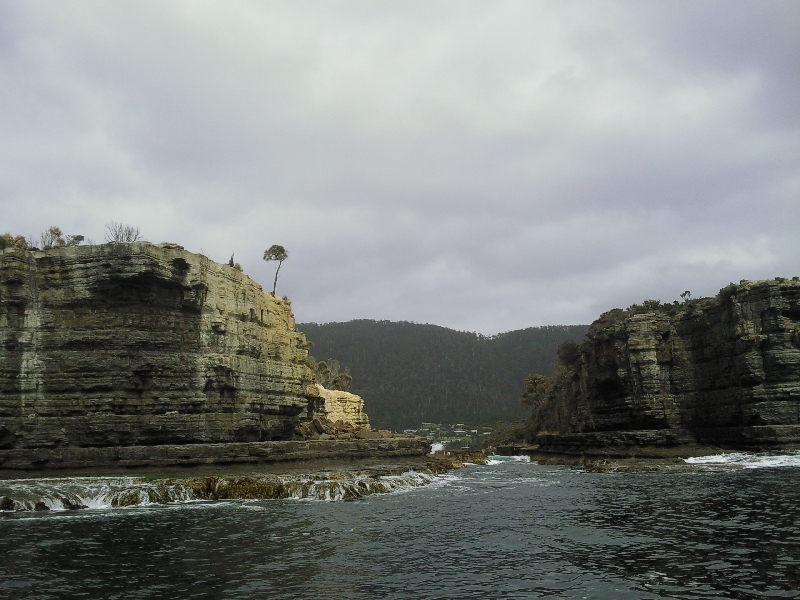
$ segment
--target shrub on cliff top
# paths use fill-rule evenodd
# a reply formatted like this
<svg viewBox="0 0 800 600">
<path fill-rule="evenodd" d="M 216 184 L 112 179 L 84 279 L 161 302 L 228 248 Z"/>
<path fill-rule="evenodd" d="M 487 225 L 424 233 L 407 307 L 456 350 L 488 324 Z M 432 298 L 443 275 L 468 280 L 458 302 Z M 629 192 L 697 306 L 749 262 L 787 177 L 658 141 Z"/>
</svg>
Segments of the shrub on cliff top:
<svg viewBox="0 0 800 600">
<path fill-rule="evenodd" d="M 316 382 L 328 389 L 343 391 L 349 391 L 352 385 L 353 377 L 347 372 L 339 373 L 340 365 L 339 361 L 331 358 L 327 361 L 321 361 L 317 362 L 309 353 L 305 360 L 306 365 L 314 372 L 315 376 Z"/>
<path fill-rule="evenodd" d="M 559 362 L 564 365 L 571 365 L 578 361 L 581 355 L 579 347 L 573 340 L 567 340 L 560 345 L 557 350 L 557 357 Z"/>
<path fill-rule="evenodd" d="M 21 235 L 15 236 L 9 233 L 0 235 L 0 250 L 13 247 L 24 250 L 34 250 L 40 248 L 44 250 L 56 247 L 78 245 L 85 240 L 84 235 L 64 235 L 61 229 L 56 226 L 51 226 L 37 238 L 30 235 L 28 239 Z"/>
<path fill-rule="evenodd" d="M 653 312 L 671 312 L 673 306 L 668 303 L 662 304 L 660 300 L 654 299 L 650 299 L 642 302 L 642 304 L 633 304 L 625 310 L 630 315 Z"/>
<path fill-rule="evenodd" d="M 44 250 L 52 248 L 66 245 L 62 230 L 56 226 L 52 226 L 40 235 L 39 242 L 39 247 Z"/>
<path fill-rule="evenodd" d="M 333 378 L 331 382 L 331 389 L 336 390 L 348 392 L 352 384 L 352 376 L 349 375 L 349 373 L 340 373 Z"/>
<path fill-rule="evenodd" d="M 728 301 L 731 297 L 735 295 L 738 290 L 738 286 L 731 282 L 729 285 L 721 289 L 718 294 L 718 298 L 722 301 Z"/>
<path fill-rule="evenodd" d="M 141 236 L 139 228 L 112 221 L 106 226 L 105 240 L 110 243 L 132 243 L 140 240 Z"/>
<path fill-rule="evenodd" d="M 541 374 L 535 374 L 524 377 L 525 390 L 521 397 L 522 403 L 534 406 L 540 405 L 545 402 L 551 386 L 551 379 Z"/>
<path fill-rule="evenodd" d="M 10 233 L 0 234 L 0 251 L 14 246 L 14 237 Z M 24 237 L 23 240 L 24 242 Z"/>
<path fill-rule="evenodd" d="M 41 234 L 39 240 L 41 249 L 46 250 L 54 247 L 73 246 L 78 245 L 85 239 L 83 235 L 67 235 L 65 236 L 60 228 L 56 226 L 51 226 L 50 228 Z"/>
<path fill-rule="evenodd" d="M 56 226 L 52 226 L 40 235 L 39 242 L 41 249 L 46 250 L 54 247 L 73 246 L 78 245 L 85 239 L 83 235 L 67 235 L 65 236 L 60 228 Z"/>
</svg>

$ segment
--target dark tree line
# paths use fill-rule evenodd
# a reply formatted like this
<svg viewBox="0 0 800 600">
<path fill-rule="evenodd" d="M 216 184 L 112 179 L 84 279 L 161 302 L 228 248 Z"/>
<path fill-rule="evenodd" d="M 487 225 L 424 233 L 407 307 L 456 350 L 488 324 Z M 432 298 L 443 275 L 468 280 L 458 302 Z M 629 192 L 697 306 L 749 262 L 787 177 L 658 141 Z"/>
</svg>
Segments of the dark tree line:
<svg viewBox="0 0 800 600">
<path fill-rule="evenodd" d="M 581 341 L 589 326 L 550 326 L 524 329 L 488 337 L 432 325 L 384 321 L 358 320 L 345 323 L 301 324 L 296 325 L 314 344 L 313 353 L 318 356 L 334 356 L 352 377 L 352 391 L 365 399 L 365 410 L 374 426 L 395 429 L 418 427 L 421 422 L 488 424 L 501 420 L 528 419 L 531 408 L 522 405 L 520 398 L 525 390 L 524 378 L 532 373 L 552 373 L 558 346 L 566 340 Z"/>
</svg>

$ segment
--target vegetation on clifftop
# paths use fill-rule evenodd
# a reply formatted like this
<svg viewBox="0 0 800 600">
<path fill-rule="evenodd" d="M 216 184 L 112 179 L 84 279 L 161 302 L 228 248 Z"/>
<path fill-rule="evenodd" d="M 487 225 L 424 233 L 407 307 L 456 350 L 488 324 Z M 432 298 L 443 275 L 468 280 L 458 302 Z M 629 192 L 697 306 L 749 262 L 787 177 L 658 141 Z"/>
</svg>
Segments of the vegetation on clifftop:
<svg viewBox="0 0 800 600">
<path fill-rule="evenodd" d="M 69 246 L 77 246 L 85 242 L 90 245 L 94 244 L 93 240 L 86 239 L 84 235 L 76 234 L 65 234 L 60 227 L 54 225 L 49 227 L 38 236 L 32 236 L 13 235 L 9 233 L 0 234 L 0 251 L 11 247 L 23 250 L 47 250 L 53 248 Z M 112 221 L 107 224 L 104 238 L 107 243 L 130 243 L 142 240 L 139 228 L 122 223 Z"/>
</svg>

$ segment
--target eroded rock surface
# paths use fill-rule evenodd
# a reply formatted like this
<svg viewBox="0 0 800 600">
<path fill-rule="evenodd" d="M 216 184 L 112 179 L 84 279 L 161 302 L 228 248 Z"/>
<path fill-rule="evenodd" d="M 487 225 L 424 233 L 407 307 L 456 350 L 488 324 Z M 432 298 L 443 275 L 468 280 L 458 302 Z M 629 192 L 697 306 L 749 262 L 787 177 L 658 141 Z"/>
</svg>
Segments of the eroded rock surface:
<svg viewBox="0 0 800 600">
<path fill-rule="evenodd" d="M 300 417 L 308 417 L 309 401 L 318 395 L 310 371 L 304 363 L 307 354 L 305 337 L 297 331 L 289 303 L 264 292 L 261 286 L 236 269 L 212 261 L 173 244 L 133 243 L 70 247 L 32 252 L 8 249 L 0 253 L 0 450 L 212 444 L 290 439 Z"/>
<path fill-rule="evenodd" d="M 320 416 L 324 417 L 334 423 L 340 422 L 358 429 L 363 428 L 370 429 L 370 424 L 367 414 L 363 412 L 364 402 L 360 396 L 344 391 L 326 389 L 317 383 L 320 400 Z"/>
<path fill-rule="evenodd" d="M 698 443 L 740 447 L 789 446 L 800 443 L 800 281 L 780 278 L 773 281 L 742 282 L 721 290 L 717 297 L 635 314 L 619 310 L 608 312 L 591 325 L 586 341 L 574 355 L 561 360 L 546 401 L 538 407 L 539 433 L 535 441 L 543 448 L 577 453 L 587 448 L 661 446 Z"/>
</svg>

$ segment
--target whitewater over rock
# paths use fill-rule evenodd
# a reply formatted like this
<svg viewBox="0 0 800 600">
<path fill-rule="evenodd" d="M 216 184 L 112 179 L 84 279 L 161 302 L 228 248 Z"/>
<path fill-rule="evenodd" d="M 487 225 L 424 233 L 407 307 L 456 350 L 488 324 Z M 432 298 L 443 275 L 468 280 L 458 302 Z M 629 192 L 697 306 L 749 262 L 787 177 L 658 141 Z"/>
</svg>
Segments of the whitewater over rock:
<svg viewBox="0 0 800 600">
<path fill-rule="evenodd" d="M 56 511 L 86 509 L 105 509 L 198 501 L 287 499 L 332 501 L 355 500 L 369 495 L 395 492 L 426 485 L 433 481 L 436 475 L 427 470 L 417 471 L 400 468 L 374 468 L 355 471 L 333 472 L 315 472 L 295 475 L 273 474 L 234 476 L 212 476 L 164 479 L 146 479 L 135 477 L 88 477 L 0 480 L 0 511 Z"/>
</svg>

